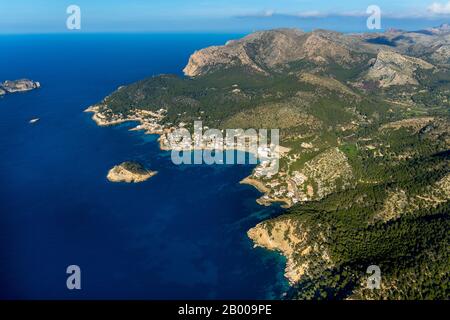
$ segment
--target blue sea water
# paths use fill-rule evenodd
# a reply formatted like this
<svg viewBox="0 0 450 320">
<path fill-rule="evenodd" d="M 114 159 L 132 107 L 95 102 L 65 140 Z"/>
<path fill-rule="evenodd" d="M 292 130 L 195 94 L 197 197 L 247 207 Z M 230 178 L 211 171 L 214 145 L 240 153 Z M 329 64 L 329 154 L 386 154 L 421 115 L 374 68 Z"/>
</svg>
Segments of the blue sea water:
<svg viewBox="0 0 450 320">
<path fill-rule="evenodd" d="M 104 128 L 98 127 L 83 110 L 90 105 L 99 101 L 119 86 L 160 73 L 180 73 L 192 51 L 211 45 L 221 44 L 240 35 L 125 34 L 0 35 L 0 80 L 28 78 L 41 82 L 42 88 L 26 93 L 8 95 L 0 99 L 0 299 L 211 299 L 246 298 L 265 299 L 278 298 L 287 288 L 283 278 L 284 258 L 260 248 L 254 249 L 246 234 L 248 229 L 263 220 L 281 213 L 278 207 L 264 208 L 254 202 L 261 195 L 250 186 L 239 185 L 239 181 L 252 171 L 251 165 L 177 166 L 170 161 L 170 153 L 159 150 L 155 136 L 129 131 L 130 124 Z M 111 167 L 125 160 L 137 160 L 160 173 L 142 184 L 114 184 L 106 181 L 106 174 Z M 66 267 L 73 264 L 81 266 L 81 290 L 70 291 L 66 287 Z M 41 121 L 29 125 L 29 120 L 38 117 Z"/>
</svg>

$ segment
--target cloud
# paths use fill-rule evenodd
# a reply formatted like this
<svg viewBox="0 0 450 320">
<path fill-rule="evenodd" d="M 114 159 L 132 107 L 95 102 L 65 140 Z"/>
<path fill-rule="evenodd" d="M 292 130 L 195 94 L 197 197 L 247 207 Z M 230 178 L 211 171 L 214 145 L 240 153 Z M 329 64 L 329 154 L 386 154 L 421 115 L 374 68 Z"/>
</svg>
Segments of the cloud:
<svg viewBox="0 0 450 320">
<path fill-rule="evenodd" d="M 275 13 L 275 11 L 273 10 L 266 10 L 262 12 L 262 15 L 266 17 L 270 17 L 274 15 Z"/>
<path fill-rule="evenodd" d="M 428 7 L 428 12 L 435 15 L 449 15 L 450 13 L 450 2 L 449 0 L 446 4 L 444 3 L 435 2 Z"/>
<path fill-rule="evenodd" d="M 328 14 L 323 12 L 317 11 L 307 11 L 303 12 L 300 12 L 294 15 L 295 16 L 301 17 L 304 18 L 323 17 L 327 17 L 328 15 Z"/>
<path fill-rule="evenodd" d="M 305 11 L 294 13 L 289 13 L 277 12 L 273 10 L 264 10 L 266 11 L 261 11 L 237 15 L 237 17 L 257 17 L 262 18 L 283 17 L 306 18 L 324 18 L 336 16 L 350 17 L 364 17 L 369 16 L 363 12 L 353 12 L 337 13 L 318 11 Z"/>
<path fill-rule="evenodd" d="M 275 16 L 277 13 L 274 11 L 276 10 L 264 10 L 256 12 L 248 13 L 247 13 L 236 15 L 239 17 L 267 17 L 267 18 Z"/>
<path fill-rule="evenodd" d="M 297 12 L 286 12 L 271 10 L 263 10 L 265 11 L 252 12 L 238 15 L 236 16 L 241 18 L 246 17 L 269 18 L 280 17 L 284 17 L 304 19 L 325 18 L 332 17 L 365 18 L 369 17 L 369 14 L 365 11 L 358 10 L 350 11 L 320 11 L 316 10 Z M 382 18 L 402 19 L 438 18 L 450 16 L 450 0 L 443 0 L 448 2 L 435 2 L 428 6 L 429 7 L 414 8 L 400 12 L 384 11 L 382 13 Z"/>
</svg>

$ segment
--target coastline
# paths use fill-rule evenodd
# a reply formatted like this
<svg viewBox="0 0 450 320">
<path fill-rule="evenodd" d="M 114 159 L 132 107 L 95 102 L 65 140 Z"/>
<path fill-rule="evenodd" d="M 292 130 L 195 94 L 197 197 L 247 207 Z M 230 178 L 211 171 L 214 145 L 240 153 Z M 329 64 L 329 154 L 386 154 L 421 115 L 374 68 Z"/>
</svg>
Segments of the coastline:
<svg viewBox="0 0 450 320">
<path fill-rule="evenodd" d="M 117 165 L 110 169 L 107 175 L 108 181 L 115 183 L 125 182 L 126 183 L 140 183 L 146 181 L 157 174 L 157 171 L 146 170 L 139 173 L 128 170 L 125 163 Z"/>
<path fill-rule="evenodd" d="M 250 175 L 240 181 L 240 184 L 243 184 L 252 186 L 262 193 L 263 195 L 255 201 L 260 205 L 265 206 L 269 206 L 275 203 L 280 203 L 282 208 L 287 209 L 292 206 L 292 202 L 287 198 L 269 198 L 268 195 L 269 194 L 271 190 L 267 187 L 265 186 L 263 182 L 254 178 Z"/>
<path fill-rule="evenodd" d="M 286 259 L 286 263 L 284 271 L 284 276 L 288 281 L 291 286 L 298 282 L 302 276 L 306 273 L 308 265 L 297 266 L 293 255 L 297 244 L 303 240 L 294 236 L 292 230 L 298 228 L 292 221 L 276 221 L 271 228 L 266 227 L 267 222 L 261 222 L 254 227 L 248 230 L 247 235 L 254 243 L 254 248 L 260 247 L 273 252 L 278 252 Z"/>
<path fill-rule="evenodd" d="M 280 283 L 284 288 L 285 294 L 288 289 L 297 282 L 305 272 L 305 266 L 298 267 L 293 256 L 291 251 L 282 244 L 280 245 L 273 240 L 265 228 L 265 223 L 270 220 L 262 222 L 247 230 L 247 237 L 252 243 L 254 248 L 260 247 L 266 250 L 269 255 L 275 254 L 280 257 L 284 266 L 284 270 L 279 273 Z M 129 117 L 112 121 L 108 121 L 102 116 L 98 116 L 101 112 L 98 106 L 91 106 L 83 112 L 94 113 L 92 117 L 96 124 L 103 127 L 116 125 L 128 122 L 138 122 L 139 124 L 128 131 L 144 131 L 144 135 L 149 135 L 154 134 L 159 136 L 157 140 L 159 145 L 159 149 L 163 151 L 170 151 L 175 150 L 166 143 L 164 134 L 172 131 L 174 127 L 168 128 L 153 126 L 150 128 L 145 125 L 145 120 L 138 116 Z M 255 201 L 258 205 L 268 207 L 276 203 L 281 204 L 281 208 L 286 209 L 294 205 L 288 198 L 269 198 L 270 188 L 265 185 L 264 182 L 254 178 L 253 174 L 256 168 L 255 168 L 250 175 L 242 179 L 239 184 L 252 186 L 263 195 Z M 125 181 L 137 183 L 144 181 L 158 173 L 155 171 L 152 175 L 140 181 Z M 250 151 L 237 148 L 231 149 L 246 152 Z M 194 151 L 200 149 L 194 147 L 186 150 Z M 112 182 L 124 182 L 122 181 L 114 181 L 107 179 Z M 202 147 L 201 150 L 205 150 L 209 148 Z M 260 235 L 262 230 L 265 236 Z"/>
<path fill-rule="evenodd" d="M 161 121 L 164 117 L 165 110 L 160 108 L 159 113 L 143 110 L 133 110 L 134 114 L 125 116 L 121 115 L 112 120 L 108 119 L 102 112 L 101 108 L 107 108 L 102 104 L 89 106 L 84 112 L 93 114 L 91 118 L 97 125 L 103 127 L 112 126 L 129 122 L 137 122 L 140 124 L 128 130 L 133 131 L 143 131 L 148 135 L 154 134 L 159 136 L 157 140 L 158 141 L 160 150 L 167 151 L 171 151 L 176 150 L 180 151 L 211 150 L 216 150 L 216 148 L 203 145 L 199 147 L 195 146 L 191 146 L 177 149 L 172 148 L 165 135 L 172 132 L 179 127 L 162 125 Z M 265 167 L 261 164 L 257 164 L 251 174 L 240 181 L 240 184 L 246 184 L 254 187 L 263 194 L 260 198 L 256 199 L 257 204 L 264 206 L 269 206 L 275 203 L 282 203 L 281 207 L 286 209 L 292 206 L 293 202 L 287 198 L 271 197 L 271 189 L 265 186 L 263 182 L 254 178 L 254 174 L 258 169 L 263 170 Z M 248 153 L 257 156 L 257 154 L 245 146 L 235 145 L 231 147 L 227 146 L 223 147 L 222 151 L 239 151 Z M 281 157 L 291 149 L 279 146 L 277 151 Z"/>
<path fill-rule="evenodd" d="M 102 127 L 111 126 L 128 122 L 135 122 L 140 123 L 128 131 L 144 131 L 144 133 L 149 135 L 154 134 L 159 136 L 157 140 L 161 151 L 170 151 L 174 150 L 167 141 L 165 134 L 173 131 L 176 127 L 168 127 L 160 123 L 164 116 L 164 111 L 161 109 L 159 114 L 148 112 L 141 110 L 134 110 L 133 116 L 121 116 L 109 121 L 100 109 L 106 107 L 101 104 L 88 107 L 84 112 L 93 113 L 92 119 L 97 125 Z M 268 207 L 278 202 L 283 209 L 288 209 L 294 204 L 289 198 L 279 198 L 271 196 L 271 189 L 264 184 L 264 182 L 255 178 L 254 174 L 261 165 L 259 163 L 254 169 L 250 175 L 242 179 L 239 183 L 243 185 L 248 185 L 253 187 L 264 195 L 254 201 L 259 205 Z M 262 242 L 253 234 L 254 230 L 259 230 L 264 221 L 247 231 L 247 236 L 253 243 L 255 247 L 261 247 L 273 252 L 276 251 L 284 257 L 286 264 L 284 276 L 290 286 L 299 280 L 299 273 L 303 274 L 303 268 L 297 269 L 291 254 L 281 249 L 266 245 Z M 190 146 L 189 148 L 180 148 L 180 151 L 189 151 L 212 149 L 210 148 Z M 233 150 L 250 152 L 244 148 L 233 146 L 233 148 L 225 148 L 225 150 Z M 281 147 L 280 156 L 288 152 L 289 149 Z"/>
</svg>

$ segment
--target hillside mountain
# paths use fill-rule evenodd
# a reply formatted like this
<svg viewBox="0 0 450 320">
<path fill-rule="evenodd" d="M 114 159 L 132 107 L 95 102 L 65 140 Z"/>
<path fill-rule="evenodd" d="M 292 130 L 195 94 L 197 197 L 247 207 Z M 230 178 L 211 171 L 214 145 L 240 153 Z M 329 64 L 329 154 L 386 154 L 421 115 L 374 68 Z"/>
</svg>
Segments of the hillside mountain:
<svg viewBox="0 0 450 320">
<path fill-rule="evenodd" d="M 361 61 L 362 57 L 358 55 L 358 44 L 350 38 L 345 37 L 340 33 L 321 30 L 317 30 L 311 33 L 306 33 L 296 29 L 279 29 L 277 30 L 257 32 L 240 40 L 230 41 L 224 46 L 217 46 L 208 48 L 195 52 L 191 57 L 184 71 L 187 76 L 193 77 L 205 74 L 218 68 L 246 67 L 253 71 L 268 74 L 279 66 L 293 62 L 303 60 L 321 64 L 336 63 L 343 66 L 349 67 L 352 63 Z"/>
<path fill-rule="evenodd" d="M 382 49 L 378 54 L 375 63 L 369 70 L 365 77 L 370 80 L 377 81 L 380 87 L 387 87 L 395 85 L 420 85 L 416 77 L 415 73 L 417 69 L 429 70 L 434 68 L 434 66 L 427 62 L 418 58 L 411 57 L 394 52 Z"/>
<path fill-rule="evenodd" d="M 380 50 L 393 52 L 423 59 L 431 63 L 447 64 L 449 57 L 450 32 L 448 26 L 444 25 L 438 28 L 414 32 L 409 32 L 398 30 L 391 30 L 383 34 L 378 33 L 364 34 L 344 34 L 330 31 L 318 30 L 308 33 L 295 29 L 282 29 L 257 32 L 241 39 L 230 41 L 225 46 L 215 46 L 197 51 L 191 57 L 184 71 L 187 76 L 195 77 L 220 68 L 229 68 L 239 66 L 247 67 L 253 71 L 266 74 L 276 70 L 278 66 L 298 61 L 308 61 L 320 65 L 336 63 L 341 66 L 349 68 L 363 61 L 369 56 L 377 55 Z"/>
<path fill-rule="evenodd" d="M 448 299 L 450 290 L 448 285 L 450 246 L 449 231 L 450 119 L 450 31 L 447 26 L 414 32 L 391 30 L 384 33 L 346 34 L 323 30 L 308 32 L 292 29 L 282 29 L 257 32 L 238 40 L 232 40 L 223 46 L 214 46 L 194 52 L 184 70 L 185 76 L 159 75 L 120 88 L 86 111 L 94 112 L 93 119 L 100 125 L 111 125 L 127 121 L 141 122 L 136 129 L 160 135 L 161 148 L 170 148 L 165 134 L 179 128 L 193 129 L 194 121 L 201 120 L 204 126 L 221 129 L 249 128 L 280 129 L 282 154 L 279 171 L 271 176 L 260 176 L 262 163 L 243 181 L 255 185 L 263 194 L 257 202 L 263 205 L 281 203 L 288 209 L 283 216 L 260 223 L 247 233 L 256 245 L 282 252 L 287 258 L 286 276 L 293 286 L 287 297 L 297 299 L 343 299 L 347 298 L 408 299 Z M 380 290 L 372 291 L 365 288 L 366 268 L 374 264 L 380 266 L 384 281 Z"/>
</svg>

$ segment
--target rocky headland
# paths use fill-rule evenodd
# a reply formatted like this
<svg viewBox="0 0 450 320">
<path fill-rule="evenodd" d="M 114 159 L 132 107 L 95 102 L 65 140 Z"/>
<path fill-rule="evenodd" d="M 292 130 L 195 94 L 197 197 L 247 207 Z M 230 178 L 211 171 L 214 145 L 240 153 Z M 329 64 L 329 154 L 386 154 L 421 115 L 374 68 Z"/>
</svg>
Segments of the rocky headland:
<svg viewBox="0 0 450 320">
<path fill-rule="evenodd" d="M 157 174 L 157 172 L 148 170 L 144 168 L 144 166 L 136 162 L 132 162 L 128 161 L 115 166 L 108 172 L 107 179 L 112 182 L 140 183 L 145 181 Z"/>
<path fill-rule="evenodd" d="M 18 80 L 7 80 L 2 83 L 0 83 L 0 95 L 3 95 L 9 93 L 25 92 L 39 88 L 41 86 L 39 82 L 27 79 L 22 79 Z"/>
</svg>

